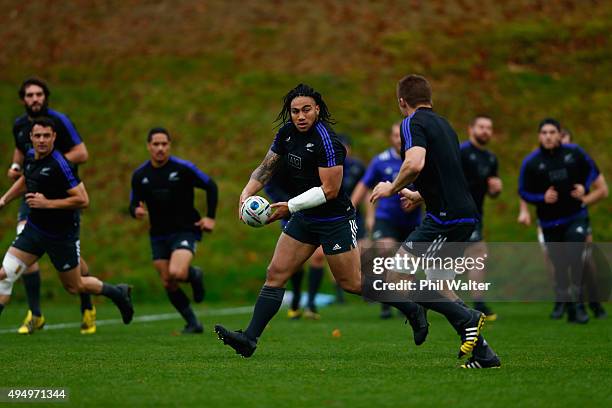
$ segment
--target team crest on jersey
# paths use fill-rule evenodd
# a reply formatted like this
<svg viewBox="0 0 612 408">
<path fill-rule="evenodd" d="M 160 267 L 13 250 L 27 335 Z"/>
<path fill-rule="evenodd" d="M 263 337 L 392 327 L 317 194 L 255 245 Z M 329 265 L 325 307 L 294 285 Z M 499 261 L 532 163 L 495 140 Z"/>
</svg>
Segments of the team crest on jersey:
<svg viewBox="0 0 612 408">
<path fill-rule="evenodd" d="M 149 182 L 148 178 L 146 177 L 144 178 L 143 178 L 141 183 L 144 184 L 148 184 Z"/>
<path fill-rule="evenodd" d="M 571 163 L 575 160 L 573 160 L 573 155 L 570 153 L 569 153 L 564 156 L 564 162 L 567 163 Z"/>
<path fill-rule="evenodd" d="M 302 168 L 302 161 L 301 157 L 298 156 L 290 153 L 289 155 L 288 153 L 288 162 L 291 166 L 301 170 Z"/>
<path fill-rule="evenodd" d="M 385 174 L 389 175 L 393 174 L 393 168 L 391 167 L 387 167 L 387 169 L 386 167 L 384 171 L 385 173 Z"/>
<path fill-rule="evenodd" d="M 169 175 L 168 180 L 171 181 L 179 181 L 178 172 L 171 172 Z"/>
<path fill-rule="evenodd" d="M 305 147 L 306 147 L 306 150 L 312 153 L 313 151 L 312 149 L 314 148 L 314 144 L 312 143 L 307 143 Z"/>
</svg>

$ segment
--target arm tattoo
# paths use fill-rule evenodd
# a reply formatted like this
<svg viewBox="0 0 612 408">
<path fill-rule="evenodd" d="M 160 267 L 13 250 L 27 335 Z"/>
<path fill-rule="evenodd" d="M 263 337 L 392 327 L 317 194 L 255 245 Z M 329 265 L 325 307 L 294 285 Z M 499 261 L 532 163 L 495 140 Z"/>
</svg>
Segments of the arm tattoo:
<svg viewBox="0 0 612 408">
<path fill-rule="evenodd" d="M 251 178 L 265 185 L 270 179 L 278 167 L 278 165 L 280 162 L 281 156 L 269 150 L 264 159 L 260 165 L 252 172 Z"/>
</svg>

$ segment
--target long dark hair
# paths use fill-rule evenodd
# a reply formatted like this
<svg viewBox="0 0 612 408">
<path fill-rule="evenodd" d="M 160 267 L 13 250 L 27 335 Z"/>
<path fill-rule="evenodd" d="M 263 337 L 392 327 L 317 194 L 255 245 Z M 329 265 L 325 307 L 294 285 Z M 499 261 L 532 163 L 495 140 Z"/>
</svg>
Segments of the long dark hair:
<svg viewBox="0 0 612 408">
<path fill-rule="evenodd" d="M 289 121 L 291 116 L 291 103 L 293 99 L 300 96 L 311 97 L 320 108 L 318 120 L 331 125 L 336 124 L 330 113 L 327 106 L 322 97 L 321 94 L 308 85 L 301 83 L 289 91 L 283 98 L 283 106 L 275 121 L 280 126 Z"/>
</svg>

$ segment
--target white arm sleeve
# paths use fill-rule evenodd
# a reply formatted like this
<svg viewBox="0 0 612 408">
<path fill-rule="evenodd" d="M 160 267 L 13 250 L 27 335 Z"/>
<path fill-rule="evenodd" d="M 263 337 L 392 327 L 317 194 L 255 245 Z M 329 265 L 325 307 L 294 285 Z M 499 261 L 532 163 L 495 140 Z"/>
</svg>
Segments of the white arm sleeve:
<svg viewBox="0 0 612 408">
<path fill-rule="evenodd" d="M 294 213 L 298 211 L 315 207 L 325 203 L 327 201 L 324 193 L 322 187 L 314 187 L 293 198 L 288 201 L 288 206 L 290 213 Z"/>
</svg>

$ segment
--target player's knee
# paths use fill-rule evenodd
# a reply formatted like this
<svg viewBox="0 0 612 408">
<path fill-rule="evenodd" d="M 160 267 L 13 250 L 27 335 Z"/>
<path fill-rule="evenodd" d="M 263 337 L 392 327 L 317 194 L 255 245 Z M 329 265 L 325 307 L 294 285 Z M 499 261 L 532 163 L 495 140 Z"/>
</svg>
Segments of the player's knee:
<svg viewBox="0 0 612 408">
<path fill-rule="evenodd" d="M 170 264 L 168 269 L 168 273 L 172 279 L 180 279 L 180 278 L 185 276 L 187 271 L 186 272 L 186 268 L 174 266 L 175 265 Z"/>
<path fill-rule="evenodd" d="M 344 290 L 351 293 L 360 293 L 361 291 L 361 284 L 360 279 L 357 279 L 349 277 L 342 277 L 337 279 L 337 282 L 343 290 Z"/>
<path fill-rule="evenodd" d="M 7 252 L 3 260 L 2 265 L 2 269 L 5 280 L 11 283 L 11 289 L 13 283 L 17 280 L 24 271 L 26 271 L 27 267 L 24 262 L 15 256 Z"/>
<path fill-rule="evenodd" d="M 65 290 L 69 293 L 74 295 L 77 294 L 84 292 L 84 288 L 80 280 L 77 282 L 64 282 L 63 285 Z"/>
<path fill-rule="evenodd" d="M 282 287 L 285 283 L 288 278 L 284 269 L 280 268 L 275 264 L 271 263 L 267 268 L 266 279 L 266 284 L 276 287 Z"/>
</svg>

